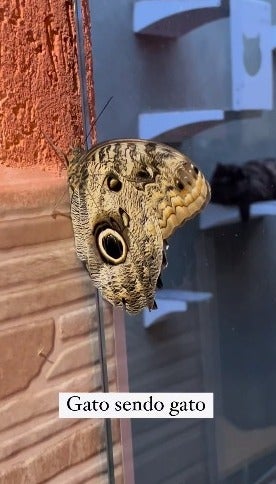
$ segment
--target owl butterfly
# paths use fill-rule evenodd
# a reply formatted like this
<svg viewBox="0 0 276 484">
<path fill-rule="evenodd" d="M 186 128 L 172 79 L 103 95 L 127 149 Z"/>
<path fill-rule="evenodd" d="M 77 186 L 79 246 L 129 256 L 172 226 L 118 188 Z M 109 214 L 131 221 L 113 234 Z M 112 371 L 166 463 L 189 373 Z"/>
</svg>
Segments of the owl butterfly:
<svg viewBox="0 0 276 484">
<path fill-rule="evenodd" d="M 71 204 L 71 214 L 77 255 L 85 265 L 95 286 L 101 291 L 103 298 L 114 305 L 123 307 L 130 313 L 136 313 L 146 307 L 153 310 L 156 306 L 154 298 L 156 287 L 161 284 L 160 274 L 162 269 L 166 264 L 166 241 L 179 226 L 200 212 L 210 199 L 209 185 L 202 174 L 185 155 L 166 145 L 139 139 L 117 139 L 98 144 L 88 151 L 76 149 L 68 161 L 68 176 Z"/>
</svg>

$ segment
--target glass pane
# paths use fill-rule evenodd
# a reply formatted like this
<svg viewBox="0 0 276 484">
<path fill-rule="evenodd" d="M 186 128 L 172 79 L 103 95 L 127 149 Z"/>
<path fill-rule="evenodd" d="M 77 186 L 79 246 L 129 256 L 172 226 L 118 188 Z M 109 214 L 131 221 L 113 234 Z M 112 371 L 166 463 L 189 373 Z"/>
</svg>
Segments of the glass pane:
<svg viewBox="0 0 276 484">
<path fill-rule="evenodd" d="M 213 201 L 202 214 L 177 231 L 169 240 L 168 267 L 163 274 L 164 289 L 156 297 L 159 310 L 149 313 L 146 309 L 137 316 L 126 316 L 129 386 L 131 392 L 214 392 L 216 417 L 212 420 L 132 420 L 135 483 L 266 483 L 275 480 L 276 443 L 275 408 L 276 399 L 275 304 L 275 206 L 276 164 L 273 49 L 275 45 L 274 28 L 276 6 L 274 2 L 263 0 L 245 0 L 190 2 L 120 0 L 113 2 L 90 0 L 97 109 L 101 108 L 110 96 L 114 96 L 112 103 L 97 125 L 99 142 L 105 139 L 144 137 L 166 142 L 189 156 L 211 181 L 216 171 L 216 179 L 213 183 Z"/>
</svg>

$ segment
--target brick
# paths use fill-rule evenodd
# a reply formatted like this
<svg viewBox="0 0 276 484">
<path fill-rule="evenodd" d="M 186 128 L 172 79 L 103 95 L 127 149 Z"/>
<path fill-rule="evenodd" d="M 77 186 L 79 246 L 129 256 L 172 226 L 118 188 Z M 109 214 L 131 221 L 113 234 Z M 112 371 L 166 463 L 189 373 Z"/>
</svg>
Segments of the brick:
<svg viewBox="0 0 276 484">
<path fill-rule="evenodd" d="M 58 357 L 47 373 L 47 379 L 51 379 L 71 372 L 86 366 L 91 366 L 98 362 L 99 358 L 99 346 L 98 335 L 97 333 L 93 333 L 88 340 L 75 343 L 70 347 L 60 351 Z M 114 342 L 112 333 L 109 330 L 106 334 L 106 355 L 107 357 L 114 354 Z"/>
<path fill-rule="evenodd" d="M 77 344 L 75 344 L 70 347 L 60 351 L 58 357 L 47 373 L 47 379 L 52 379 L 57 377 L 71 372 L 89 365 L 93 365 L 99 360 L 98 353 L 98 345 L 97 343 L 98 339 L 95 333 L 91 338 L 91 340 L 86 341 L 82 341 Z"/>
<path fill-rule="evenodd" d="M 4 321 L 13 318 L 18 318 L 21 316 L 30 314 L 60 305 L 78 300 L 93 294 L 94 290 L 91 280 L 87 273 L 81 276 L 61 279 L 56 279 L 55 282 L 38 284 L 31 288 L 20 290 L 20 286 L 17 290 L 9 291 L 2 291 L 0 298 L 0 321 Z"/>
<path fill-rule="evenodd" d="M 122 451 L 118 437 L 119 437 L 118 431 L 117 433 L 117 439 L 113 438 L 113 455 L 114 465 L 117 466 L 121 463 L 121 453 Z"/>
<path fill-rule="evenodd" d="M 53 278 L 73 270 L 84 269 L 76 255 L 73 240 L 69 239 L 49 244 L 51 246 L 44 245 L 38 250 L 40 251 L 27 249 L 22 250 L 20 255 L 6 258 L 0 262 L 0 287 L 5 288 L 22 283 L 26 284 L 40 282 L 46 279 Z"/>
<path fill-rule="evenodd" d="M 43 348 L 43 353 L 47 356 L 53 348 L 54 340 L 54 323 L 53 319 L 48 319 L 36 323 L 26 324 L 22 326 L 11 329 L 3 330 L 0 334 L 0 352 L 1 356 L 0 363 L 0 398 L 6 397 L 11 394 L 26 388 L 39 373 L 46 360 L 39 355 L 40 348 Z"/>
<path fill-rule="evenodd" d="M 45 212 L 45 207 L 48 207 L 49 215 L 58 201 L 57 208 L 63 213 L 70 213 L 69 193 L 66 174 L 60 177 L 55 176 L 51 173 L 42 172 L 41 169 L 28 168 L 22 169 L 11 168 L 0 166 L 0 217 L 4 216 L 9 218 L 13 215 L 19 216 L 24 209 L 25 214 L 31 207 L 31 214 L 34 210 L 41 209 Z"/>
<path fill-rule="evenodd" d="M 124 482 L 123 468 L 121 464 L 120 466 L 117 466 L 114 471 L 115 481 L 116 484 L 124 484 L 125 480 Z"/>
<path fill-rule="evenodd" d="M 77 423 L 77 419 L 60 419 L 56 416 L 54 417 L 45 419 L 43 422 L 34 426 L 29 426 L 22 431 L 14 434 L 9 438 L 2 439 L 0 443 L 0 461 L 7 459 L 14 455 L 16 453 L 21 451 L 42 441 L 55 435 L 55 434 L 71 427 Z"/>
<path fill-rule="evenodd" d="M 0 406 L 0 431 L 13 427 L 20 424 L 49 412 L 58 411 L 58 392 L 86 392 L 99 391 L 101 384 L 101 373 L 100 366 L 96 365 L 92 370 L 88 369 L 81 374 L 74 377 L 70 376 L 70 378 L 55 385 L 51 384 L 49 388 L 45 390 L 45 382 L 41 382 L 42 389 L 27 391 L 23 394 L 14 395 L 11 401 L 5 401 Z M 109 374 L 115 378 L 114 362 L 112 367 L 109 368 Z M 14 428 L 13 432 L 16 434 L 19 430 Z M 93 374 L 93 378 L 91 378 L 91 371 Z"/>
<path fill-rule="evenodd" d="M 0 480 L 1 484 L 21 483 L 32 484 L 43 482 L 54 477 L 59 473 L 78 463 L 85 461 L 94 455 L 96 455 L 104 449 L 104 432 L 102 420 L 93 420 L 93 422 L 88 424 L 87 427 L 77 430 L 73 429 L 69 436 L 65 437 L 59 442 L 50 442 L 46 445 L 38 452 L 33 449 L 33 455 L 24 462 L 19 462 L 10 467 L 0 471 Z M 57 424 L 62 421 L 61 419 Z"/>
<path fill-rule="evenodd" d="M 73 232 L 71 220 L 65 217 L 58 217 L 55 219 L 49 215 L 39 216 L 31 218 L 21 218 L 13 220 L 4 220 L 0 222 L 0 249 L 7 249 L 31 245 L 48 242 L 48 241 L 61 240 L 73 237 Z"/>
<path fill-rule="evenodd" d="M 98 323 L 97 310 L 96 305 L 85 307 L 65 314 L 60 317 L 57 322 L 57 326 L 59 331 L 60 337 L 62 340 L 66 340 L 70 338 L 90 333 L 96 329 Z"/>
<path fill-rule="evenodd" d="M 49 389 L 44 391 L 40 391 L 36 393 L 30 392 L 28 396 L 23 395 L 19 395 L 6 404 L 6 402 L 0 406 L 0 431 L 7 430 L 13 426 L 13 435 L 15 436 L 22 431 L 22 427 L 15 427 L 34 418 L 46 414 L 49 419 L 49 412 L 58 412 L 58 392 L 97 392 L 102 390 L 102 375 L 100 366 L 99 364 L 88 370 L 85 375 L 71 378 L 64 383 L 59 383 Z M 116 367 L 113 360 L 108 363 L 108 376 L 110 382 L 115 381 L 116 373 Z M 117 391 L 117 385 L 110 385 L 110 391 Z M 115 437 L 119 433 L 116 429 Z"/>
<path fill-rule="evenodd" d="M 107 366 L 108 377 L 109 385 L 109 391 L 113 391 L 116 392 L 118 388 L 117 386 L 116 377 L 116 366 L 114 361 L 113 359 L 108 361 Z M 94 388 L 98 391 L 102 391 L 102 373 L 100 367 L 96 367 L 96 369 L 91 370 L 91 377 L 93 388 Z"/>
<path fill-rule="evenodd" d="M 120 437 L 120 420 L 118 419 L 112 419 L 111 423 L 112 431 L 112 439 L 113 443 L 114 443 L 118 441 Z"/>
<path fill-rule="evenodd" d="M 55 477 L 51 479 L 51 484 L 82 484 L 86 483 L 86 482 L 90 484 L 94 482 L 97 484 L 108 484 L 109 480 L 107 474 L 106 452 L 104 451 L 96 456 L 96 455 L 88 460 L 77 465 L 70 469 L 66 470 L 60 474 Z"/>
<path fill-rule="evenodd" d="M 90 333 L 97 329 L 99 322 L 98 323 L 99 318 L 96 304 L 81 308 L 77 310 L 66 313 L 58 318 L 57 325 L 61 339 L 66 340 L 70 338 L 76 337 Z M 102 303 L 103 307 L 103 317 L 105 328 L 112 325 L 112 306 L 107 303 L 103 299 Z"/>
</svg>

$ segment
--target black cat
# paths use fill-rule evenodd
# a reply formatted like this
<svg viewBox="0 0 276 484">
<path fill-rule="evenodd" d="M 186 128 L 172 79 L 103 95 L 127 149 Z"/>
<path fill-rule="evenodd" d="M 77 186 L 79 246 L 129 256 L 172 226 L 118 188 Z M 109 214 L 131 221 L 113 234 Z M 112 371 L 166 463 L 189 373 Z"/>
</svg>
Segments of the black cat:
<svg viewBox="0 0 276 484">
<path fill-rule="evenodd" d="M 227 205 L 238 205 L 242 221 L 248 221 L 250 216 L 250 204 L 259 201 L 272 200 L 276 199 L 276 159 L 269 158 L 261 161 L 247 161 L 243 166 L 231 165 L 226 165 L 218 164 L 211 179 L 211 202 Z"/>
</svg>

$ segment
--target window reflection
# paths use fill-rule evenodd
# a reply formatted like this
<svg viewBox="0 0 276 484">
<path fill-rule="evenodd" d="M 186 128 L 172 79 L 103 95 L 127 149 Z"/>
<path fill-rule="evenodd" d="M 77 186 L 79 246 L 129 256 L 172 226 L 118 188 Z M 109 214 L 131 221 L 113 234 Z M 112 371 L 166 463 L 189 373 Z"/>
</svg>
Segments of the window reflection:
<svg viewBox="0 0 276 484">
<path fill-rule="evenodd" d="M 135 482 L 164 483 L 271 483 L 276 477 L 276 398 L 275 253 L 276 223 L 275 214 L 274 161 L 276 157 L 275 114 L 275 66 L 274 62 L 276 5 L 269 0 L 238 0 L 201 3 L 203 8 L 183 12 L 186 2 L 159 1 L 159 8 L 177 3 L 183 6 L 179 21 L 175 12 L 161 18 L 153 26 L 144 19 L 143 32 L 133 32 L 133 2 L 129 0 L 110 2 L 91 0 L 96 100 L 99 109 L 110 95 L 115 96 L 109 112 L 98 123 L 98 140 L 120 137 L 153 137 L 175 146 L 189 156 L 211 180 L 215 172 L 221 181 L 213 181 L 213 202 L 199 218 L 187 224 L 169 240 L 168 265 L 163 277 L 164 289 L 157 293 L 158 311 L 126 318 L 129 381 L 130 391 L 169 392 L 215 391 L 215 418 L 211 422 L 186 420 L 136 420 L 132 421 Z M 149 0 L 134 3 L 146 14 L 156 2 Z"/>
</svg>

